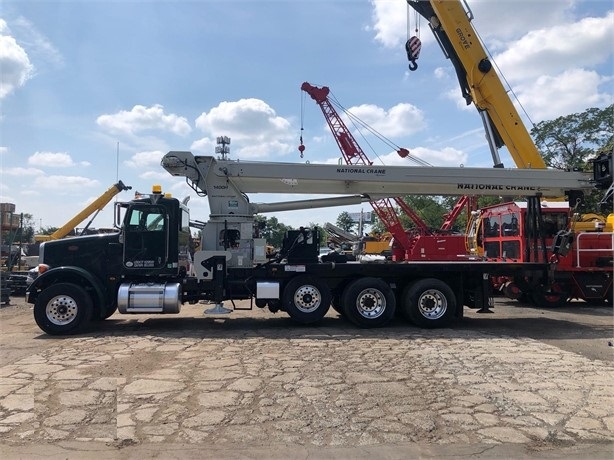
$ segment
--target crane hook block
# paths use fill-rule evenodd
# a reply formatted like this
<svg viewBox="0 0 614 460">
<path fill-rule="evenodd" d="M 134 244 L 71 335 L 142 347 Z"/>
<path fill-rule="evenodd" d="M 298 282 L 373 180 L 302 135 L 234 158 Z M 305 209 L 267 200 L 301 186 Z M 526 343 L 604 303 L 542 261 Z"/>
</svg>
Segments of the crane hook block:
<svg viewBox="0 0 614 460">
<path fill-rule="evenodd" d="M 300 157 L 303 158 L 303 153 L 305 150 L 305 146 L 302 144 L 298 146 L 298 149 L 300 153 Z"/>
<path fill-rule="evenodd" d="M 405 47 L 407 54 L 408 60 L 410 61 L 409 66 L 409 70 L 413 71 L 417 69 L 417 63 L 415 62 L 418 58 L 421 50 L 421 43 L 420 39 L 416 36 L 412 36 L 406 43 Z"/>
</svg>

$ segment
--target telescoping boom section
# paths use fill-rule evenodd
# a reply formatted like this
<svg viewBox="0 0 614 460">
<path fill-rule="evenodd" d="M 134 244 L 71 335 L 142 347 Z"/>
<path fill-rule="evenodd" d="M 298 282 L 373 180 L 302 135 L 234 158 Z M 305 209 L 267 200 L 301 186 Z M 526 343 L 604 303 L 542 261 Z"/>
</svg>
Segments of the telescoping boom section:
<svg viewBox="0 0 614 460">
<path fill-rule="evenodd" d="M 353 204 L 383 198 L 410 195 L 472 195 L 544 197 L 555 197 L 592 188 L 589 176 L 583 173 L 543 169 L 537 170 L 528 169 L 428 167 L 377 166 L 371 165 L 339 165 L 304 163 L 254 162 L 219 159 L 209 156 L 196 156 L 186 151 L 172 151 L 163 157 L 162 166 L 172 175 L 185 177 L 189 185 L 202 196 L 207 196 L 211 212 L 207 226 L 203 230 L 203 245 L 215 250 L 225 250 L 219 235 L 232 231 L 236 236 L 248 234 L 244 229 L 253 227 L 255 213 L 261 213 Z M 334 197 L 270 203 L 253 202 L 247 195 L 256 193 L 301 194 L 328 194 Z M 229 266 L 246 263 L 250 258 L 246 255 L 228 260 Z M 446 260 L 456 260 L 457 254 L 450 254 Z"/>
<path fill-rule="evenodd" d="M 545 197 L 563 196 L 569 191 L 594 189 L 588 174 L 574 171 L 490 168 L 352 165 L 338 165 L 303 163 L 251 162 L 216 159 L 210 156 L 194 156 L 191 152 L 173 151 L 163 157 L 162 166 L 173 176 L 184 176 L 199 191 L 208 195 L 211 203 L 233 194 L 233 200 L 245 193 L 348 194 L 366 194 L 374 198 L 381 196 L 420 195 L 498 195 L 532 196 L 538 194 Z"/>
</svg>

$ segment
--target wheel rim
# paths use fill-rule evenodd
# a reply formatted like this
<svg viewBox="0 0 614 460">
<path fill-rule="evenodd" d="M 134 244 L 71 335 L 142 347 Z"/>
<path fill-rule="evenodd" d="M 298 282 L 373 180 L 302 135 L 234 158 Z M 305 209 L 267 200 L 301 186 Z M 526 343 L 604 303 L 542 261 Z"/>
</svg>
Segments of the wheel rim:
<svg viewBox="0 0 614 460">
<path fill-rule="evenodd" d="M 517 284 L 513 283 L 508 283 L 504 288 L 504 295 L 509 298 L 515 300 L 519 300 L 522 295 L 522 291 Z"/>
<path fill-rule="evenodd" d="M 433 320 L 441 318 L 447 312 L 447 300 L 445 296 L 442 292 L 434 289 L 424 291 L 418 300 L 418 310 L 422 316 L 428 319 Z"/>
<path fill-rule="evenodd" d="M 552 285 L 550 290 L 546 289 L 544 290 L 543 295 L 544 300 L 548 303 L 556 304 L 568 299 L 567 296 L 559 284 Z"/>
<path fill-rule="evenodd" d="M 563 289 L 561 285 L 557 283 L 555 283 L 549 287 L 543 286 L 539 289 L 534 297 L 534 301 L 537 306 L 548 307 L 559 307 L 564 305 L 567 301 L 569 296 L 567 292 Z"/>
<path fill-rule="evenodd" d="M 376 289 L 365 289 L 357 296 L 356 303 L 356 307 L 359 314 L 363 317 L 369 319 L 375 319 L 382 315 L 386 309 L 386 299 L 382 292 Z"/>
<path fill-rule="evenodd" d="M 46 309 L 46 315 L 48 319 L 52 324 L 60 326 L 68 324 L 75 320 L 78 312 L 78 306 L 75 300 L 71 297 L 63 295 L 53 297 L 47 304 Z"/>
<path fill-rule="evenodd" d="M 309 285 L 305 285 L 298 288 L 295 292 L 294 297 L 294 301 L 295 305 L 299 311 L 306 313 L 310 313 L 316 311 L 320 305 L 322 301 L 321 293 L 315 286 Z"/>
</svg>

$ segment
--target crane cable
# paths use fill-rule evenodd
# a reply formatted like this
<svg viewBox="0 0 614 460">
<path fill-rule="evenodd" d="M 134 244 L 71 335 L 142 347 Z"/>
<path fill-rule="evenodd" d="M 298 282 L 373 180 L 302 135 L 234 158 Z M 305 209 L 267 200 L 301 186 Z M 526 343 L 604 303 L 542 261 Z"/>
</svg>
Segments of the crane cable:
<svg viewBox="0 0 614 460">
<path fill-rule="evenodd" d="M 406 42 L 411 38 L 411 17 L 413 13 L 413 22 L 415 23 L 414 36 L 420 39 L 420 35 L 421 29 L 420 31 L 421 24 L 420 19 L 421 17 L 416 9 L 410 8 L 409 3 L 406 2 L 406 32 Z"/>
<path fill-rule="evenodd" d="M 519 98 L 503 73 L 496 62 L 492 54 L 486 45 L 486 44 L 475 27 L 474 26 L 475 33 L 482 45 L 487 54 L 488 58 L 495 68 L 498 73 L 505 84 L 507 88 L 506 89 L 511 93 L 521 109 L 523 113 L 526 117 L 530 123 L 532 127 L 535 127 L 535 124 L 526 110 L 522 104 Z"/>
<path fill-rule="evenodd" d="M 332 92 L 329 92 L 329 98 L 330 102 L 343 112 L 349 119 L 360 134 L 363 139 L 377 158 L 378 158 L 383 165 L 384 163 L 367 140 L 357 125 L 358 124 L 370 132 L 387 145 L 397 151 L 401 148 L 400 147 L 382 134 L 343 107 L 339 102 Z M 431 164 L 413 155 L 409 154 L 408 157 L 416 163 L 422 166 L 432 166 Z"/>
</svg>

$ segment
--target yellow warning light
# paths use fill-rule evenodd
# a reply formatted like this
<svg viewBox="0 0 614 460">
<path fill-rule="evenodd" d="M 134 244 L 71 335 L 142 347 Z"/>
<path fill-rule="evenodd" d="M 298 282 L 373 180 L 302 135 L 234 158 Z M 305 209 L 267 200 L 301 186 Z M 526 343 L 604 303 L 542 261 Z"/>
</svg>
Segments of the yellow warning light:
<svg viewBox="0 0 614 460">
<path fill-rule="evenodd" d="M 162 190 L 161 185 L 153 185 L 152 188 L 152 193 L 155 194 L 161 194 L 162 192 Z"/>
<path fill-rule="evenodd" d="M 164 194 L 165 199 L 166 198 L 172 198 L 172 194 L 167 192 Z"/>
</svg>

